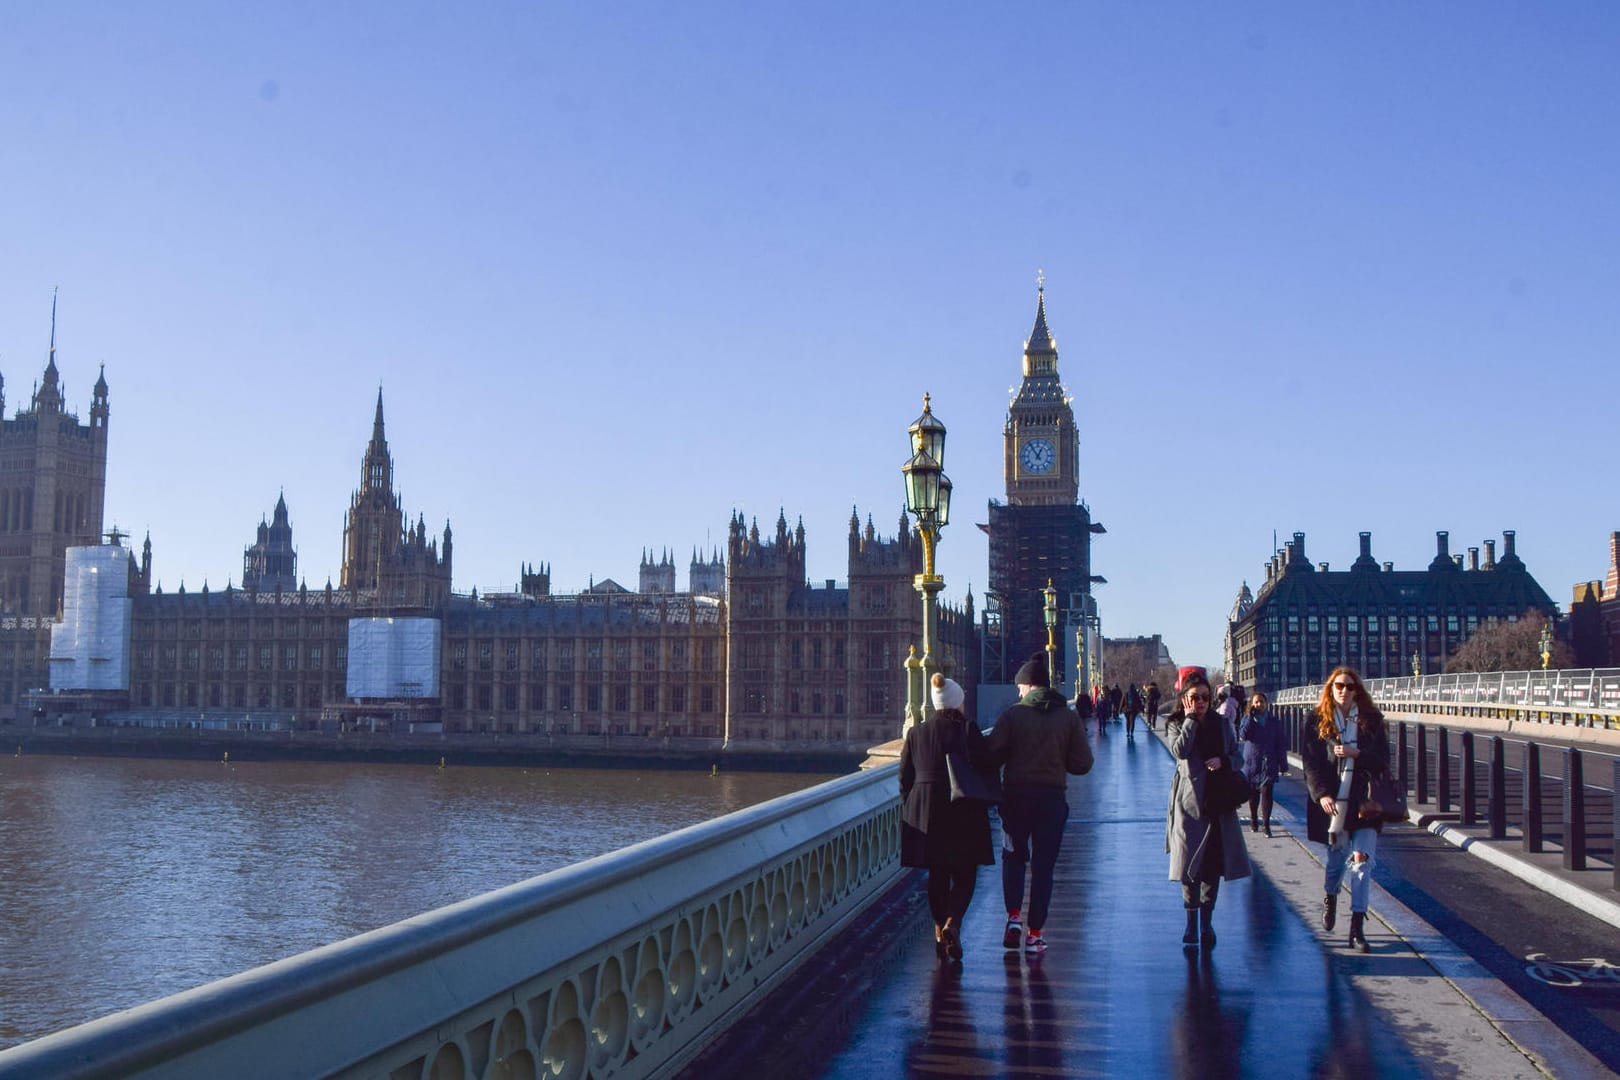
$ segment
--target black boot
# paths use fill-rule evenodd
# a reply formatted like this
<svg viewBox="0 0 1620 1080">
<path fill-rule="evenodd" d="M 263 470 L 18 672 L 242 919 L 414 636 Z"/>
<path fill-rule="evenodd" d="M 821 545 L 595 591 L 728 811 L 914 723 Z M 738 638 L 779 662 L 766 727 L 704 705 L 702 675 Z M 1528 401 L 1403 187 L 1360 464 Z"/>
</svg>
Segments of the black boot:
<svg viewBox="0 0 1620 1080">
<path fill-rule="evenodd" d="M 1195 947 L 1198 943 L 1198 934 L 1197 913 L 1196 909 L 1187 909 L 1186 914 L 1186 927 L 1182 941 L 1185 947 Z"/>
<path fill-rule="evenodd" d="M 1337 895 L 1329 894 L 1324 897 L 1322 920 L 1323 928 L 1328 931 L 1333 930 L 1336 920 L 1336 913 Z"/>
<path fill-rule="evenodd" d="M 1363 953 L 1370 953 L 1370 945 L 1364 935 L 1364 913 L 1358 912 L 1352 912 L 1350 922 L 1348 941 L 1349 946 Z"/>
<path fill-rule="evenodd" d="M 1201 906 L 1199 914 L 1201 940 L 1200 944 L 1203 949 L 1212 949 L 1216 943 L 1216 935 L 1212 927 L 1213 903 Z"/>
</svg>

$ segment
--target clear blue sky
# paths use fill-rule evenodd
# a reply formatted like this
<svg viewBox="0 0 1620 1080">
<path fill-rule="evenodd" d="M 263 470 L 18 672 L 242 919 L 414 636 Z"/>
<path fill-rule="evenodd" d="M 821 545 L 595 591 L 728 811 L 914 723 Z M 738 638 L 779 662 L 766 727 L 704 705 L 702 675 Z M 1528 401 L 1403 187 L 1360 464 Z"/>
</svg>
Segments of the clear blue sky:
<svg viewBox="0 0 1620 1080">
<path fill-rule="evenodd" d="M 841 578 L 851 505 L 892 535 L 900 513 L 905 431 L 927 390 L 946 425 L 958 512 L 940 550 L 950 600 L 985 587 L 984 501 L 1001 493 L 1001 428 L 1044 267 L 1050 322 L 1082 430 L 1082 495 L 1109 531 L 1093 546 L 1108 634 L 1163 633 L 1179 662 L 1218 662 L 1225 616 L 1242 581 L 1258 584 L 1276 532 L 1306 531 L 1310 558 L 1346 566 L 1367 528 L 1379 559 L 1419 568 L 1445 528 L 1456 552 L 1513 528 L 1530 569 L 1557 600 L 1607 568 L 1607 533 L 1620 525 L 1609 479 L 1620 260 L 1620 10 L 1609 4 L 632 4 L 10 4 L 0 11 L 0 364 L 12 413 L 44 368 L 52 287 L 62 287 L 57 353 L 70 405 L 84 415 L 100 363 L 112 388 L 107 522 L 150 537 L 164 588 L 239 580 L 242 549 L 284 489 L 309 585 L 338 576 L 342 523 L 382 383 L 398 485 L 408 514 L 455 526 L 455 587 L 512 586 L 522 562 L 550 562 L 559 591 L 608 576 L 632 586 L 643 547 L 690 550 L 722 543 L 729 513 L 805 520 L 811 579 Z"/>
</svg>

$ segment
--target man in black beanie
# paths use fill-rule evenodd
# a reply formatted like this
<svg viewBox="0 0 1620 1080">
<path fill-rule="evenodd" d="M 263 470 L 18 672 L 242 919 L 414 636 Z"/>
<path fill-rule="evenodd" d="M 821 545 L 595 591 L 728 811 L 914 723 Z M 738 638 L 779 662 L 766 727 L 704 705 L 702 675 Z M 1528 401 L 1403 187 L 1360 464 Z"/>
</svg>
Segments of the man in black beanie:
<svg viewBox="0 0 1620 1080">
<path fill-rule="evenodd" d="M 1000 808 L 1003 839 L 1002 864 L 1003 893 L 1008 917 L 1003 946 L 1036 954 L 1045 950 L 1043 931 L 1053 885 L 1054 870 L 1069 809 L 1066 799 L 1067 776 L 1087 774 L 1095 761 L 1079 716 L 1050 685 L 1044 651 L 1032 656 L 1014 675 L 1021 699 L 1002 714 L 985 740 L 988 756 L 999 767 L 1003 767 L 1003 801 Z M 1026 866 L 1031 867 L 1027 924 L 1023 912 Z"/>
</svg>

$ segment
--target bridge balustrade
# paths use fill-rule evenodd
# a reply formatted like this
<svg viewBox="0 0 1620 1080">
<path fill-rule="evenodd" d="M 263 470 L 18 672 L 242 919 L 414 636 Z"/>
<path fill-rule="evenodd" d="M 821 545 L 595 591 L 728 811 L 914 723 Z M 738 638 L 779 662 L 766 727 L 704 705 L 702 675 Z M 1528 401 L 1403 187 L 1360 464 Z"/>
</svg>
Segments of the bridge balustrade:
<svg viewBox="0 0 1620 1080">
<path fill-rule="evenodd" d="M 836 780 L 275 963 L 0 1052 L 0 1078 L 48 1076 L 62 1080 L 123 1077 L 207 1078 L 372 1077 L 454 1080 L 478 1077 L 647 1077 L 676 1069 L 868 906 L 900 875 L 897 765 L 889 765 Z"/>
<path fill-rule="evenodd" d="M 1447 674 L 1365 680 L 1369 694 L 1388 712 L 1393 708 L 1412 715 L 1466 716 L 1602 728 L 1620 729 L 1620 669 L 1550 669 L 1533 671 Z M 1314 706 L 1321 692 L 1320 684 L 1279 690 L 1271 699 L 1276 706 Z"/>
</svg>

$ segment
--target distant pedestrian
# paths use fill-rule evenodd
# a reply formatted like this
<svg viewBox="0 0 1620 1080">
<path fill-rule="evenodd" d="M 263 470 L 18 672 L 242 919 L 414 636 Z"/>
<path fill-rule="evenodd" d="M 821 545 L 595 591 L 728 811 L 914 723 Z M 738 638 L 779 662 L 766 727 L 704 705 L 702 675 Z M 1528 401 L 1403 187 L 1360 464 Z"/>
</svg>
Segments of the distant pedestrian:
<svg viewBox="0 0 1620 1080">
<path fill-rule="evenodd" d="M 1316 710 L 1316 724 L 1301 753 L 1310 800 L 1307 806 L 1307 835 L 1310 840 L 1326 844 L 1323 928 L 1334 929 L 1338 896 L 1348 861 L 1352 912 L 1347 944 L 1363 953 L 1371 951 L 1363 930 L 1381 821 L 1359 817 L 1359 812 L 1371 779 L 1386 772 L 1389 764 L 1388 727 L 1355 669 L 1342 665 L 1334 669 L 1324 685 Z"/>
<path fill-rule="evenodd" d="M 1263 825 L 1265 836 L 1272 837 L 1271 818 L 1273 806 L 1273 790 L 1277 778 L 1287 770 L 1286 737 L 1281 720 L 1269 712 L 1268 701 L 1264 694 L 1256 691 L 1251 697 L 1238 735 L 1243 748 L 1244 772 L 1253 792 L 1249 805 L 1249 823 L 1251 832 L 1257 832 Z"/>
<path fill-rule="evenodd" d="M 1037 653 L 1014 675 L 1021 699 L 1002 714 L 986 738 L 990 760 L 1003 770 L 1002 835 L 1002 880 L 1007 919 L 1002 946 L 1037 954 L 1046 948 L 1044 935 L 1057 859 L 1069 810 L 1066 798 L 1067 776 L 1089 773 L 1095 760 L 1079 716 L 1051 686 L 1044 653 Z M 1030 871 L 1028 910 L 1023 909 L 1026 866 Z"/>
<path fill-rule="evenodd" d="M 1238 689 L 1234 684 L 1227 682 L 1218 689 L 1214 697 L 1213 706 L 1215 710 L 1227 723 L 1236 737 L 1242 710 L 1241 700 L 1237 697 Z"/>
<path fill-rule="evenodd" d="M 972 800 L 952 801 L 946 755 L 960 750 L 972 766 L 989 770 L 987 750 L 979 729 L 963 712 L 964 692 L 956 682 L 937 673 L 932 676 L 931 698 L 935 711 L 931 717 L 914 725 L 906 734 L 901 760 L 902 832 L 901 865 L 928 870 L 927 896 L 935 927 L 936 952 L 941 959 L 961 960 L 960 927 L 975 890 L 978 866 L 994 864 L 987 804 Z"/>
<path fill-rule="evenodd" d="M 1143 709 L 1144 700 L 1141 690 L 1138 685 L 1133 682 L 1128 687 L 1124 695 L 1124 711 L 1128 738 L 1134 737 L 1134 729 L 1137 717 Z"/>
<path fill-rule="evenodd" d="M 1231 727 L 1211 708 L 1212 691 L 1203 667 L 1184 667 L 1179 670 L 1177 704 L 1167 722 L 1167 744 L 1177 764 L 1172 782 L 1166 820 L 1166 850 L 1169 855 L 1169 879 L 1181 883 L 1186 919 L 1183 945 L 1213 948 L 1216 942 L 1212 919 L 1221 879 L 1234 880 L 1249 876 L 1251 868 L 1235 808 L 1218 813 L 1208 799 L 1215 774 L 1221 770 L 1238 770 L 1241 762 Z"/>
<path fill-rule="evenodd" d="M 1161 704 L 1161 692 L 1155 681 L 1150 681 L 1147 691 L 1147 722 L 1150 730 L 1155 730 L 1159 711 Z"/>
</svg>

